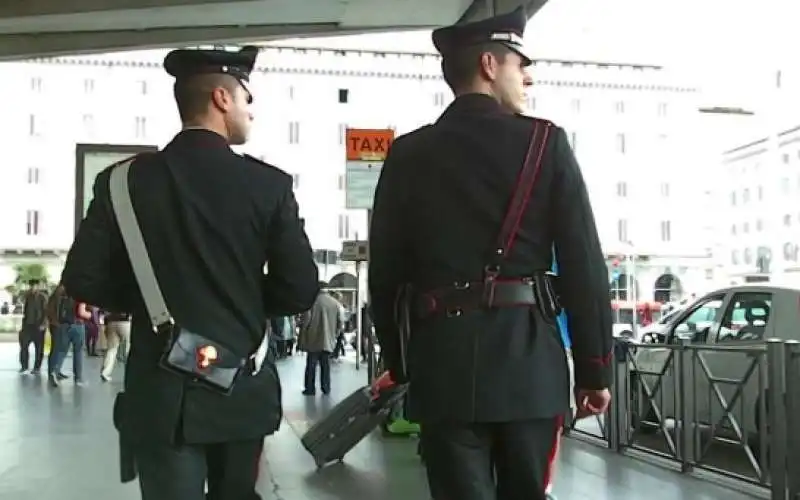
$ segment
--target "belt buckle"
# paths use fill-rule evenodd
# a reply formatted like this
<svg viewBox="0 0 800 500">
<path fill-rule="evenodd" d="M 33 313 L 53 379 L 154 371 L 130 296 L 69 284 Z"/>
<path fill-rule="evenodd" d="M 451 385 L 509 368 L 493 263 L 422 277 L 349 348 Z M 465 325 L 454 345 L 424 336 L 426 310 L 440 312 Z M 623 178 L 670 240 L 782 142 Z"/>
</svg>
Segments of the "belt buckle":
<svg viewBox="0 0 800 500">
<path fill-rule="evenodd" d="M 451 318 L 455 317 L 459 317 L 463 315 L 463 311 L 461 308 L 455 307 L 457 308 L 451 308 L 446 310 L 446 317 Z"/>
</svg>

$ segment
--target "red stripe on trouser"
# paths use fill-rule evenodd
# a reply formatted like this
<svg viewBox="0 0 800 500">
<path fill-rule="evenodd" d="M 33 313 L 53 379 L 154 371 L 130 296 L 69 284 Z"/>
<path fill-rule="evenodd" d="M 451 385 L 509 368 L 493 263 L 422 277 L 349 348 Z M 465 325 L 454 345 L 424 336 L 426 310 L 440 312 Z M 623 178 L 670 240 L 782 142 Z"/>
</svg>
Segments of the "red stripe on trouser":
<svg viewBox="0 0 800 500">
<path fill-rule="evenodd" d="M 549 487 L 553 479 L 553 474 L 557 457 L 559 445 L 559 439 L 563 425 L 564 419 L 564 415 L 556 416 L 556 422 L 553 443 L 548 454 L 547 462 L 547 466 L 544 477 L 543 484 L 545 488 Z"/>
</svg>

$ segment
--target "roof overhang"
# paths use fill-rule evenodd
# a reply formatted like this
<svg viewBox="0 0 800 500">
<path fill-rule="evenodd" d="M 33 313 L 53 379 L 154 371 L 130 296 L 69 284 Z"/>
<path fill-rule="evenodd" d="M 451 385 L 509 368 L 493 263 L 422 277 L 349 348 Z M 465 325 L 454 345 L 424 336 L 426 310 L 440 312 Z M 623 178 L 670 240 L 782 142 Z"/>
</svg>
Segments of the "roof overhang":
<svg viewBox="0 0 800 500">
<path fill-rule="evenodd" d="M 506 12 L 524 4 L 532 17 L 548 0 L 385 0 L 71 0 L 45 0 L 34 2 L 27 0 L 6 0 L 0 3 L 0 60 L 194 45 L 206 43 L 238 43 L 250 41 L 267 41 L 291 37 L 340 35 L 430 28 L 455 22 L 479 19 L 496 12 Z"/>
</svg>

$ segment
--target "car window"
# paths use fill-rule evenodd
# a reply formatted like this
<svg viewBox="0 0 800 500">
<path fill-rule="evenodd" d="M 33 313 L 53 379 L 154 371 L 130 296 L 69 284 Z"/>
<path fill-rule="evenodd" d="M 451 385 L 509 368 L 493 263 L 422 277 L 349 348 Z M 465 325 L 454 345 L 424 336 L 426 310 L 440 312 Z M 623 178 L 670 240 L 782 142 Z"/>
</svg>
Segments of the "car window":
<svg viewBox="0 0 800 500">
<path fill-rule="evenodd" d="M 669 343 L 676 343 L 679 339 L 684 338 L 688 339 L 692 342 L 705 342 L 719 310 L 722 306 L 723 300 L 723 296 L 712 296 L 698 303 L 681 318 L 671 329 Z"/>
<path fill-rule="evenodd" d="M 718 343 L 727 343 L 762 340 L 768 324 L 772 305 L 772 294 L 764 292 L 742 292 L 734 295 L 722 319 L 717 339 Z"/>
</svg>

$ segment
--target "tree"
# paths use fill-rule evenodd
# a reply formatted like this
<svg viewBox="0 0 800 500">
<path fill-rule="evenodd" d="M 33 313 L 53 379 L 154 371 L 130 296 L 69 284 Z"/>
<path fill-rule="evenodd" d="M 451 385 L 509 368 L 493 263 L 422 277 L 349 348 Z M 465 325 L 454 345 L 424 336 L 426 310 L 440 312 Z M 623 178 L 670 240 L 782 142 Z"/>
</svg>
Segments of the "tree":
<svg viewBox="0 0 800 500">
<path fill-rule="evenodd" d="M 14 282 L 14 286 L 19 290 L 24 289 L 24 288 L 30 280 L 38 280 L 44 283 L 48 283 L 49 281 L 48 273 L 46 267 L 40 263 L 30 263 L 26 264 L 18 264 L 13 267 L 16 275 Z"/>
</svg>

